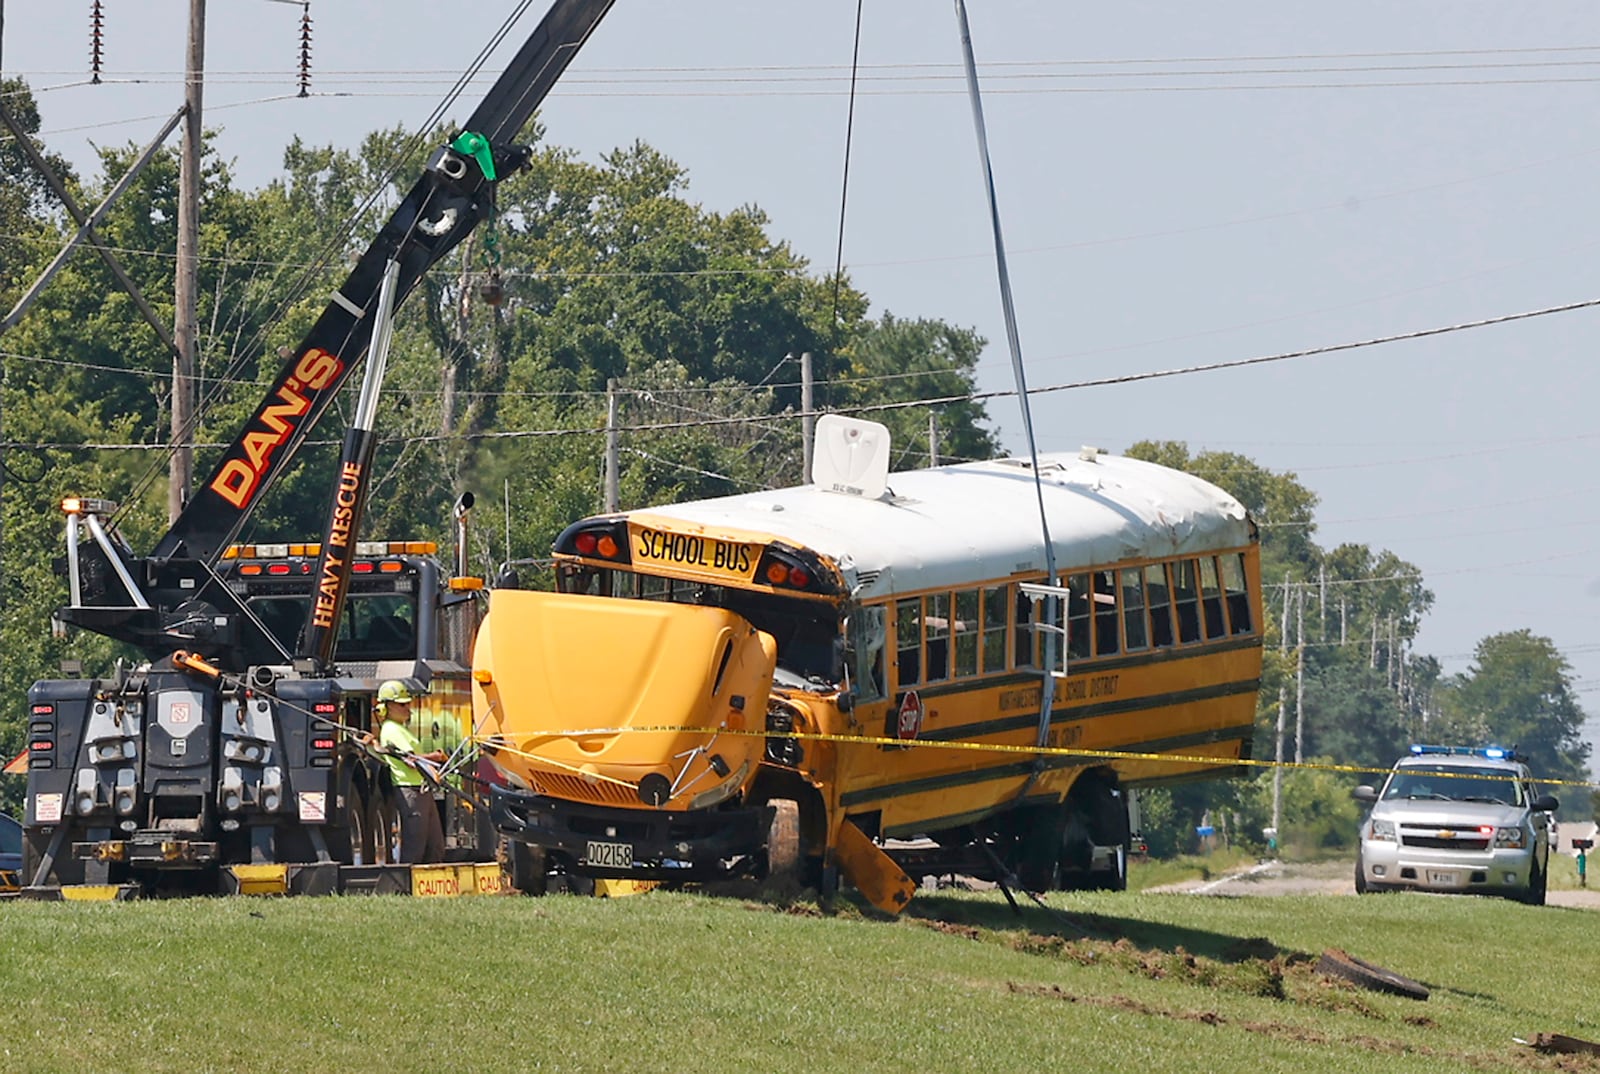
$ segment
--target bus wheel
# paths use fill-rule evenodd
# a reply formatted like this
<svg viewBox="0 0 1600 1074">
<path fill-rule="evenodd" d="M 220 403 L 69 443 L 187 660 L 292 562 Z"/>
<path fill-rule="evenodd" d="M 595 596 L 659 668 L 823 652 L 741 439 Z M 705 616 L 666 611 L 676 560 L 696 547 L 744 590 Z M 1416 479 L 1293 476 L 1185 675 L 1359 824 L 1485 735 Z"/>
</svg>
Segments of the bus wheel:
<svg viewBox="0 0 1600 1074">
<path fill-rule="evenodd" d="M 1126 891 L 1128 881 L 1128 847 L 1124 844 L 1119 844 L 1114 847 L 1112 858 L 1112 870 L 1109 875 L 1104 878 L 1102 885 L 1104 890 L 1117 891 Z"/>
<path fill-rule="evenodd" d="M 503 837 L 505 857 L 512 886 L 515 890 L 531 896 L 544 896 L 548 889 L 548 874 L 544 848 L 516 839 Z"/>
<path fill-rule="evenodd" d="M 767 822 L 763 865 L 760 871 L 762 879 L 781 885 L 799 888 L 801 879 L 802 863 L 799 804 L 793 799 L 772 799 L 766 804 Z"/>
<path fill-rule="evenodd" d="M 1064 807 L 1031 807 L 1025 833 L 1021 838 L 1015 872 L 1018 883 L 1025 892 L 1042 893 L 1054 890 L 1061 885 L 1062 875 L 1060 861 L 1068 817 Z"/>
</svg>

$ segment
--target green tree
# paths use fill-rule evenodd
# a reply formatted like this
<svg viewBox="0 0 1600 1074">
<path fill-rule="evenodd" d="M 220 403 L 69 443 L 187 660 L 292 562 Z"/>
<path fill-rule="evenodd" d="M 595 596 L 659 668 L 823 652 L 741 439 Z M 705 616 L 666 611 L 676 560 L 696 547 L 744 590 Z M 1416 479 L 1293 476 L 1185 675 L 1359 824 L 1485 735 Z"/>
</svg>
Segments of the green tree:
<svg viewBox="0 0 1600 1074">
<path fill-rule="evenodd" d="M 1275 473 L 1236 453 L 1208 451 L 1192 454 L 1185 443 L 1174 441 L 1139 441 L 1128 448 L 1126 455 L 1191 473 L 1212 482 L 1241 501 L 1262 532 L 1262 571 L 1265 584 L 1277 584 L 1287 573 L 1297 579 L 1312 578 L 1320 551 L 1314 543 L 1316 495 L 1301 484 L 1294 472 Z"/>
<path fill-rule="evenodd" d="M 927 399 L 952 400 L 930 407 L 902 407 L 870 411 L 866 416 L 889 427 L 894 455 L 890 469 L 908 469 L 929 465 L 928 416 L 931 408 L 937 423 L 941 462 L 989 459 L 998 452 L 998 441 L 983 424 L 989 420 L 984 406 L 967 398 L 976 390 L 975 368 L 986 341 L 974 331 L 926 318 L 905 320 L 886 312 L 877 320 L 864 323 L 847 348 L 848 377 L 831 395 L 843 406 L 911 403 Z"/>
<path fill-rule="evenodd" d="M 1305 739 L 1302 752 L 1337 758 L 1341 764 L 1380 768 L 1388 766 L 1406 748 L 1410 735 L 1399 700 L 1378 670 L 1361 663 L 1334 660 L 1320 663 L 1310 675 L 1306 690 Z"/>
<path fill-rule="evenodd" d="M 1478 643 L 1471 667 L 1448 684 L 1441 697 L 1441 724 L 1429 730 L 1430 737 L 1441 737 L 1440 731 L 1465 744 L 1497 744 L 1516 747 L 1539 778 L 1586 781 L 1591 747 L 1581 736 L 1586 717 L 1573 692 L 1570 666 L 1551 640 L 1525 629 L 1488 636 Z M 1575 795 L 1569 794 L 1573 806 L 1582 811 Z"/>
<path fill-rule="evenodd" d="M 1285 770 L 1281 782 L 1281 807 L 1282 823 L 1278 839 L 1280 847 L 1286 855 L 1297 857 L 1313 856 L 1323 851 L 1354 846 L 1361 811 L 1350 795 L 1350 779 L 1338 773 L 1315 768 Z M 1256 832 L 1269 825 L 1272 815 L 1273 780 L 1269 777 L 1242 784 L 1240 796 L 1241 823 L 1247 832 Z M 1315 764 L 1331 765 L 1345 763 L 1342 758 L 1319 756 L 1309 759 Z"/>
<path fill-rule="evenodd" d="M 33 271 L 55 254 L 56 223 L 64 213 L 43 175 L 34 168 L 17 140 L 7 132 L 0 139 L 0 306 L 7 312 L 32 282 Z M 12 121 L 31 138 L 37 134 L 41 122 L 36 101 L 25 80 L 8 78 L 0 80 L 0 104 Z M 47 152 L 42 154 L 58 178 L 72 188 L 78 181 L 69 163 L 58 155 Z"/>
</svg>

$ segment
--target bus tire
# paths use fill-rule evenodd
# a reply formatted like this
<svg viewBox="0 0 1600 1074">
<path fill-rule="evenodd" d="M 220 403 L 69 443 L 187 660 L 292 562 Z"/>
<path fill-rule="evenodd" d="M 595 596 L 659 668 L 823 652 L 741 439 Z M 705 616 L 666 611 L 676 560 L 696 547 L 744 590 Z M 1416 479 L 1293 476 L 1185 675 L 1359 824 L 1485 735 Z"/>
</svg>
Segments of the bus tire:
<svg viewBox="0 0 1600 1074">
<path fill-rule="evenodd" d="M 1025 807 L 1032 815 L 1024 820 L 1025 830 L 1018 841 L 1018 850 L 1015 872 L 1017 883 L 1025 892 L 1042 893 L 1054 890 L 1061 886 L 1062 877 L 1061 860 L 1070 804 L 1061 806 Z"/>
<path fill-rule="evenodd" d="M 1127 890 L 1128 878 L 1128 847 L 1124 844 L 1117 844 L 1112 857 L 1112 868 L 1110 872 L 1099 874 L 1098 887 L 1102 890 L 1121 892 Z"/>
<path fill-rule="evenodd" d="M 766 826 L 760 878 L 771 883 L 799 888 L 803 862 L 801 847 L 801 835 L 799 805 L 794 799 L 770 799 L 765 806 Z"/>
<path fill-rule="evenodd" d="M 548 890 L 548 872 L 544 848 L 511 837 L 504 837 L 505 855 L 512 887 L 517 891 L 530 896 L 544 896 Z"/>
</svg>

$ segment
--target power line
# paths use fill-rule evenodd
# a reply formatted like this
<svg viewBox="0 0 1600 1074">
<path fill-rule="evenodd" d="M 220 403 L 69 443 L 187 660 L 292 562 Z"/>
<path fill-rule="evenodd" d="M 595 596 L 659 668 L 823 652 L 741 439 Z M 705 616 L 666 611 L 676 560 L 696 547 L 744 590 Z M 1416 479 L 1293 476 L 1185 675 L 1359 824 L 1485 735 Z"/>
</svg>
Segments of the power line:
<svg viewBox="0 0 1600 1074">
<path fill-rule="evenodd" d="M 1028 389 L 1029 396 L 1214 372 L 1348 352 L 1391 343 L 1421 339 L 1600 306 L 1600 298 L 1355 341 L 1232 360 L 1063 383 Z M 1016 389 L 1002 389 L 838 408 L 837 413 L 872 414 L 913 408 L 977 402 L 1015 397 Z M 620 431 L 639 432 L 786 421 L 806 416 L 796 410 L 786 413 L 709 418 L 691 421 L 653 423 L 624 427 Z M 595 430 L 586 428 L 440 434 L 411 438 L 413 442 L 446 442 L 588 435 Z M 84 445 L 40 444 L 35 447 L 80 447 Z"/>
</svg>

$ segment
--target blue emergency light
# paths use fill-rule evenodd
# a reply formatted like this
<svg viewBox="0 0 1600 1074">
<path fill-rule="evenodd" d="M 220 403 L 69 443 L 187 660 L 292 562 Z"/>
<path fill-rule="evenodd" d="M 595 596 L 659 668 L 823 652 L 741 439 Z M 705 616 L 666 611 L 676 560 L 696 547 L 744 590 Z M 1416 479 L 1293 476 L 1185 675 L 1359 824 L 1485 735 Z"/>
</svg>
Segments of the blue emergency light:
<svg viewBox="0 0 1600 1074">
<path fill-rule="evenodd" d="M 1513 749 L 1498 747 L 1466 747 L 1424 744 L 1412 744 L 1410 748 L 1411 755 L 1441 754 L 1470 755 L 1499 760 L 1517 760 L 1517 755 Z"/>
</svg>

